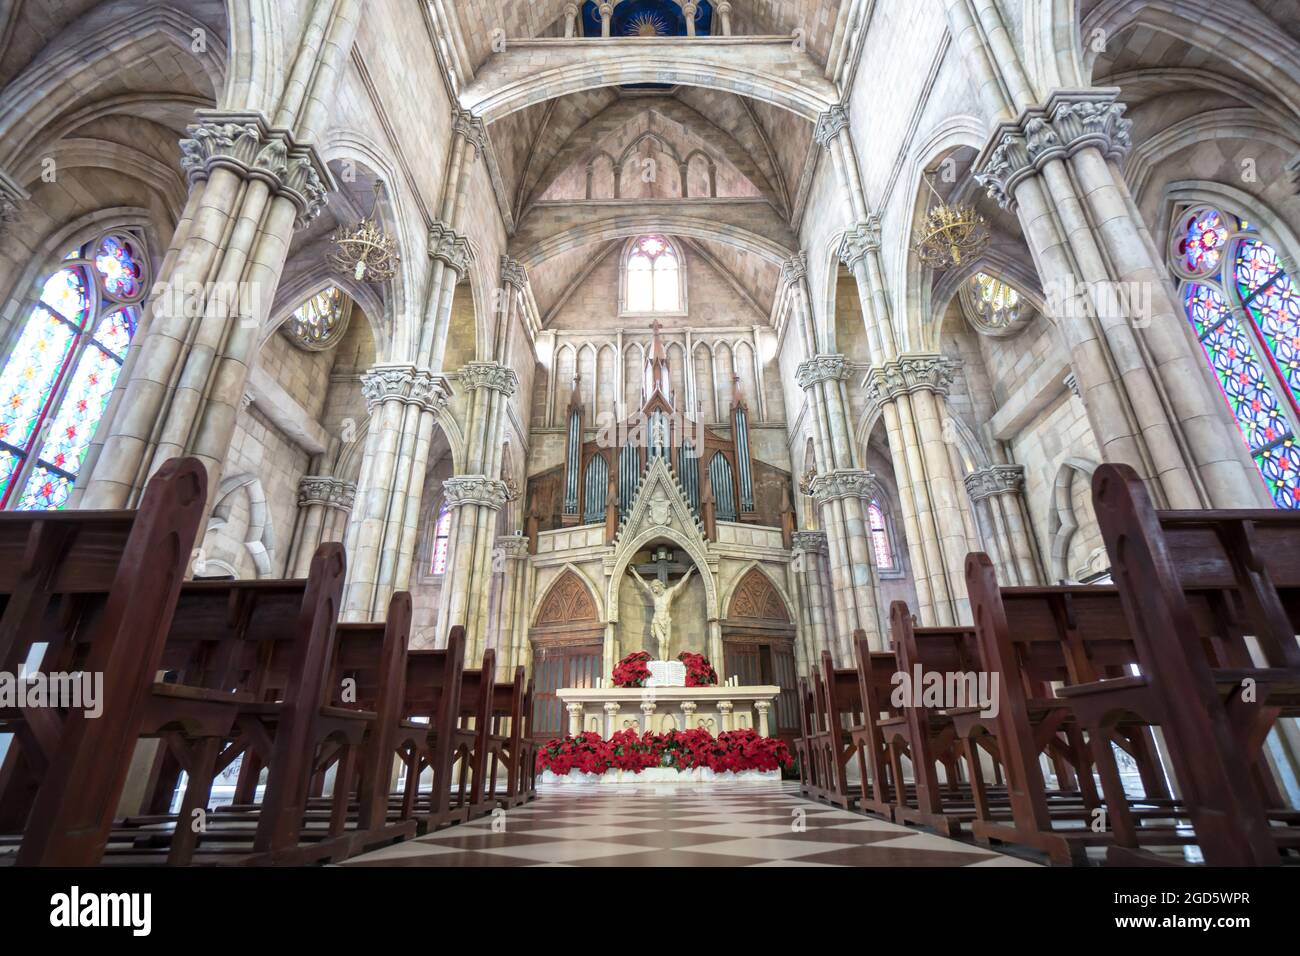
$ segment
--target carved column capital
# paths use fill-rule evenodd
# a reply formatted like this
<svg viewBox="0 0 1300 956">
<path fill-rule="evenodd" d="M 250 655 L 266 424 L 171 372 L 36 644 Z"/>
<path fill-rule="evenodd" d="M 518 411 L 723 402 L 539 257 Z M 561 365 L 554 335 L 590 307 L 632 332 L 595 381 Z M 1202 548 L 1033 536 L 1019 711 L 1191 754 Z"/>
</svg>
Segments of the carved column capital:
<svg viewBox="0 0 1300 956">
<path fill-rule="evenodd" d="M 850 498 L 873 500 L 879 497 L 879 488 L 876 477 L 872 472 L 861 469 L 838 469 L 817 476 L 812 483 L 811 490 L 813 499 L 820 505 L 828 502 Z"/>
<path fill-rule="evenodd" d="M 835 104 L 819 115 L 814 130 L 814 140 L 824 149 L 829 150 L 834 139 L 842 131 L 848 128 L 849 122 L 846 110 L 842 104 Z"/>
<path fill-rule="evenodd" d="M 474 258 L 472 249 L 467 239 L 459 234 L 448 223 L 438 220 L 430 227 L 428 251 L 431 258 L 442 261 L 446 266 L 456 272 L 458 279 L 466 274 Z"/>
<path fill-rule="evenodd" d="M 0 169 L 0 239 L 6 234 L 9 228 L 18 219 L 18 209 L 20 204 L 30 199 L 30 195 L 12 178 Z"/>
<path fill-rule="evenodd" d="M 1118 101 L 1119 89 L 1093 89 L 1080 91 L 1057 91 L 1043 106 L 1026 108 L 1016 119 L 999 125 L 975 163 L 976 179 L 1004 209 L 1015 210 L 1015 189 L 1027 178 L 1036 174 L 1050 161 L 1067 158 L 1086 148 L 1097 148 L 1109 159 L 1120 161 L 1131 147 L 1131 121 L 1124 118 L 1126 106 Z"/>
<path fill-rule="evenodd" d="M 791 551 L 797 554 L 802 554 L 806 555 L 817 554 L 825 556 L 829 554 L 828 542 L 826 533 L 822 531 L 796 531 L 793 536 Z"/>
<path fill-rule="evenodd" d="M 807 276 L 807 259 L 805 253 L 801 252 L 784 261 L 781 268 L 781 274 L 783 285 L 795 285 L 805 280 Z"/>
<path fill-rule="evenodd" d="M 501 282 L 520 291 L 525 289 L 529 282 L 529 278 L 526 268 L 517 260 L 504 255 L 499 258 Z"/>
<path fill-rule="evenodd" d="M 448 402 L 449 390 L 445 379 L 429 370 L 410 365 L 393 364 L 375 366 L 361 376 L 362 394 L 369 410 L 373 411 L 377 406 L 389 401 L 398 401 L 404 404 L 417 405 L 430 411 L 436 411 Z"/>
<path fill-rule="evenodd" d="M 468 505 L 480 506 L 499 511 L 504 507 L 507 501 L 506 483 L 480 475 L 452 477 L 444 482 L 443 489 L 448 506 L 452 508 L 457 508 Z"/>
<path fill-rule="evenodd" d="M 978 469 L 965 477 L 964 484 L 972 501 L 980 501 L 994 496 L 1018 494 L 1023 491 L 1025 479 L 1024 466 L 1000 464 Z"/>
<path fill-rule="evenodd" d="M 517 561 L 525 559 L 529 556 L 529 542 L 527 538 L 521 535 L 506 535 L 497 537 L 494 544 L 494 554 L 498 556 L 505 561 Z"/>
<path fill-rule="evenodd" d="M 482 119 L 469 111 L 456 109 L 453 114 L 453 133 L 469 142 L 480 154 L 486 149 L 487 141 L 486 127 Z"/>
<path fill-rule="evenodd" d="M 877 404 L 891 401 L 902 395 L 928 390 L 946 396 L 954 378 L 956 366 L 952 361 L 938 354 L 915 353 L 902 356 L 897 360 L 872 369 L 868 375 L 866 386 L 868 400 Z"/>
<path fill-rule="evenodd" d="M 840 251 L 840 259 L 851 271 L 869 254 L 877 252 L 881 249 L 881 226 L 878 217 L 873 216 L 857 223 L 853 229 L 845 235 Z"/>
<path fill-rule="evenodd" d="M 181 166 L 191 185 L 209 179 L 215 169 L 231 170 L 243 178 L 267 183 L 274 195 L 290 199 L 298 210 L 297 225 L 301 228 L 316 219 L 323 210 L 328 194 L 338 186 L 316 147 L 297 142 L 290 130 L 271 126 L 260 112 L 198 110 L 198 122 L 187 127 L 187 137 L 181 140 Z"/>
<path fill-rule="evenodd" d="M 312 505 L 319 505 L 348 512 L 352 511 L 357 490 L 355 483 L 328 476 L 304 476 L 300 481 L 298 489 L 298 507 L 306 507 Z"/>
<path fill-rule="evenodd" d="M 508 398 L 515 394 L 519 381 L 517 373 L 510 367 L 494 362 L 471 362 L 462 367 L 457 374 L 457 378 L 467 391 L 474 391 L 480 389 L 491 389 L 502 393 Z"/>
<path fill-rule="evenodd" d="M 800 364 L 796 372 L 796 380 L 802 389 L 806 391 L 823 382 L 843 380 L 849 378 L 849 367 L 847 357 L 838 353 L 830 355 L 818 355 Z"/>
</svg>

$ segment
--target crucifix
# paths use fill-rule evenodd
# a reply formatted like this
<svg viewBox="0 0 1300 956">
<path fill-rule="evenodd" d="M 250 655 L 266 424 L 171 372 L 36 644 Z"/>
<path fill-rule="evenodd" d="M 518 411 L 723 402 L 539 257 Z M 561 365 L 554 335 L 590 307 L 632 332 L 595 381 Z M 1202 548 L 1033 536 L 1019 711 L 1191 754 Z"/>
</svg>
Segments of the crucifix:
<svg viewBox="0 0 1300 956">
<path fill-rule="evenodd" d="M 666 585 L 671 574 L 683 574 L 692 568 L 693 564 L 684 564 L 676 561 L 674 552 L 668 548 L 660 546 L 653 551 L 650 562 L 637 566 L 635 570 L 647 577 L 654 576 L 662 583 Z"/>
</svg>

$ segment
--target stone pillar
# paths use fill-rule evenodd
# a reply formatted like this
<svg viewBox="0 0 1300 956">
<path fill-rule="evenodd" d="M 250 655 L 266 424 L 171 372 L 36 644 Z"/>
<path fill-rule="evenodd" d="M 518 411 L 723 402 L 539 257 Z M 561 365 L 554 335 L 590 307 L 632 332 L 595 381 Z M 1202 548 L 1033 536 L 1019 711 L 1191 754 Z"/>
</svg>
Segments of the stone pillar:
<svg viewBox="0 0 1300 956">
<path fill-rule="evenodd" d="M 719 14 L 721 22 L 721 30 L 723 36 L 732 36 L 732 31 L 731 16 L 732 4 L 724 0 L 716 6 L 717 13 Z"/>
<path fill-rule="evenodd" d="M 302 579 L 309 573 L 311 561 L 318 547 L 323 543 L 341 541 L 356 498 L 357 484 L 326 476 L 306 476 L 300 480 L 298 492 L 299 521 L 291 553 L 289 572 L 291 577 Z"/>
<path fill-rule="evenodd" d="M 424 368 L 406 364 L 377 365 L 362 376 L 362 392 L 371 416 L 356 503 L 345 541 L 349 565 L 342 620 L 349 621 L 383 620 L 392 593 L 408 588 L 419 510 L 410 506 L 412 498 L 417 505 L 422 495 L 425 471 L 434 420 L 446 404 L 451 389 L 443 378 Z"/>
<path fill-rule="evenodd" d="M 503 678 L 508 679 L 516 666 L 527 666 L 526 655 L 529 601 L 527 590 L 529 581 L 528 540 L 520 535 L 509 535 L 496 538 L 493 555 L 494 572 L 502 575 L 495 632 L 493 642 Z"/>
<path fill-rule="evenodd" d="M 771 706 L 770 701 L 756 701 L 754 705 L 758 716 L 758 723 L 757 732 L 762 737 L 766 737 L 770 736 L 769 727 L 769 713 Z"/>
<path fill-rule="evenodd" d="M 601 34 L 603 38 L 609 38 L 611 35 L 613 4 L 612 2 L 603 2 L 599 4 L 599 12 L 601 19 Z"/>
<path fill-rule="evenodd" d="M 728 732 L 733 730 L 733 717 L 734 703 L 728 700 L 718 701 L 718 709 L 720 717 L 720 727 L 723 732 Z"/>
<path fill-rule="evenodd" d="M 682 10 L 686 21 L 687 35 L 693 37 L 697 35 L 696 28 L 695 19 L 699 9 L 698 3 L 691 0 L 687 0 L 682 5 Z"/>
<path fill-rule="evenodd" d="M 709 657 L 711 662 L 715 664 L 715 669 L 725 670 L 725 651 L 722 634 L 722 628 L 720 620 L 714 619 L 708 622 L 709 638 Z M 713 573 L 706 569 L 702 569 L 702 573 Z"/>
<path fill-rule="evenodd" d="M 579 11 L 577 3 L 567 3 L 564 8 L 565 26 L 565 38 L 575 38 L 577 31 L 578 15 Z"/>
<path fill-rule="evenodd" d="M 925 624 L 952 626 L 969 620 L 969 604 L 964 587 L 964 563 L 973 543 L 967 536 L 967 509 L 948 450 L 946 396 L 953 377 L 953 364 L 938 354 L 911 353 L 870 371 L 867 384 L 868 399 L 882 409 L 894 458 L 919 604 L 918 615 Z"/>
<path fill-rule="evenodd" d="M 697 710 L 697 703 L 693 701 L 684 701 L 681 705 L 682 708 L 683 730 L 691 730 L 692 719 Z"/>
<path fill-rule="evenodd" d="M 979 516 L 988 549 L 992 551 L 1000 582 L 1005 586 L 1034 586 L 1044 584 L 1046 577 L 1042 570 L 1041 558 L 1033 535 L 1024 496 L 1024 467 L 1019 465 L 997 464 L 978 469 L 965 477 L 964 484 Z"/>
<path fill-rule="evenodd" d="M 295 231 L 317 217 L 335 183 L 313 142 L 322 130 L 340 76 L 346 67 L 358 24 L 360 0 L 319 0 L 311 10 L 272 120 L 262 113 L 200 110 L 181 145 L 183 166 L 192 192 L 174 257 L 170 253 L 143 323 L 143 338 L 106 434 L 87 458 L 89 480 L 77 506 L 88 509 L 116 509 L 134 506 L 149 477 L 165 460 L 183 454 L 199 458 L 208 470 L 209 503 L 220 487 L 220 472 L 234 432 L 239 404 Z"/>
<path fill-rule="evenodd" d="M 836 633 L 830 643 L 834 657 L 842 663 L 852 659 L 851 634 L 861 628 L 874 640 L 881 640 L 881 628 L 876 605 L 873 561 L 864 497 L 869 500 L 877 494 L 873 475 L 860 469 L 849 417 L 845 381 L 850 373 L 847 361 L 843 355 L 818 355 L 799 366 L 796 379 L 809 397 L 809 406 L 819 438 L 815 443 L 818 451 L 818 476 L 811 489 L 818 507 L 821 526 L 826 529 L 836 616 Z"/>
<path fill-rule="evenodd" d="M 565 706 L 568 714 L 569 731 L 569 735 L 575 737 L 579 735 L 583 729 L 582 723 L 583 717 L 583 705 L 579 703 L 570 703 Z"/>
<path fill-rule="evenodd" d="M 493 565 L 493 547 L 497 514 L 506 505 L 507 491 L 504 482 L 481 475 L 464 475 L 449 479 L 444 484 L 444 493 L 452 515 L 448 565 L 444 578 L 436 629 L 438 634 L 447 634 L 454 625 L 464 625 L 466 629 L 466 665 L 476 667 L 486 646 L 487 630 L 485 609 L 480 612 L 488 597 Z"/>
<path fill-rule="evenodd" d="M 642 721 L 640 729 L 643 734 L 649 732 L 654 733 L 653 721 L 657 708 L 657 704 L 652 700 L 646 700 L 639 705 L 642 712 Z"/>
<path fill-rule="evenodd" d="M 799 531 L 794 534 L 792 543 L 793 565 L 806 617 L 799 654 L 800 673 L 807 673 L 804 669 L 819 660 L 822 650 L 832 650 L 831 629 L 832 608 L 828 608 L 825 578 L 825 564 L 829 551 L 826 532 L 817 531 Z"/>
<path fill-rule="evenodd" d="M 619 728 L 617 722 L 621 707 L 619 703 L 613 701 L 604 703 L 604 739 L 609 740 Z"/>
</svg>

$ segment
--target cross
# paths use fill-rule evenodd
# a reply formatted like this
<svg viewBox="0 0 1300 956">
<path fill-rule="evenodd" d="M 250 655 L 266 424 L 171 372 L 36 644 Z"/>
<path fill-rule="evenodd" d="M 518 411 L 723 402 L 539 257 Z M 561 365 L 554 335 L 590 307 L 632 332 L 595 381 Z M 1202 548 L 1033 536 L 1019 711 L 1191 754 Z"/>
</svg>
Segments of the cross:
<svg viewBox="0 0 1300 956">
<path fill-rule="evenodd" d="M 659 547 L 652 554 L 652 560 L 648 563 L 637 567 L 637 571 L 644 577 L 656 576 L 661 583 L 668 584 L 669 574 L 684 574 L 692 566 L 675 561 L 673 552 L 665 547 Z"/>
</svg>

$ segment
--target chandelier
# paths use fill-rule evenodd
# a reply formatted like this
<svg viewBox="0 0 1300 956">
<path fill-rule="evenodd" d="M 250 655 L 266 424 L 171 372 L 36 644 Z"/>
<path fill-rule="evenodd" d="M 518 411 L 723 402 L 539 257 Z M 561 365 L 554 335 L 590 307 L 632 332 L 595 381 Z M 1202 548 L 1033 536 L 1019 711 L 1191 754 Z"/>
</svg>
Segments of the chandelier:
<svg viewBox="0 0 1300 956">
<path fill-rule="evenodd" d="M 990 236 L 985 219 L 971 205 L 961 204 L 952 205 L 943 201 L 927 177 L 925 181 L 939 203 L 928 209 L 913 248 L 922 263 L 931 269 L 945 270 L 976 257 L 986 249 L 990 242 Z"/>
<path fill-rule="evenodd" d="M 377 217 L 377 208 L 384 189 L 383 181 L 375 181 L 375 199 L 370 215 L 358 223 L 348 227 L 341 227 L 330 237 L 333 251 L 328 258 L 331 265 L 340 273 L 351 273 L 357 282 L 383 283 L 393 277 L 400 261 L 395 239 L 383 231 Z"/>
</svg>

